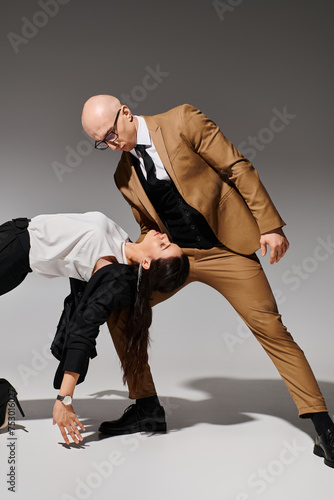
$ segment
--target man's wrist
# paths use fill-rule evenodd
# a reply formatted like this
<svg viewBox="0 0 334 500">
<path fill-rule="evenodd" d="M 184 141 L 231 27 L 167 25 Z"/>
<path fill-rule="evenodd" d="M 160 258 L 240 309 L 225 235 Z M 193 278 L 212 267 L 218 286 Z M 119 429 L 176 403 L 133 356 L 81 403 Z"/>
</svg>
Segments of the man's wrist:
<svg viewBox="0 0 334 500">
<path fill-rule="evenodd" d="M 283 234 L 284 234 L 283 231 L 282 227 L 283 226 L 279 227 L 266 231 L 262 233 L 261 232 L 261 236 L 274 233 Z"/>
</svg>

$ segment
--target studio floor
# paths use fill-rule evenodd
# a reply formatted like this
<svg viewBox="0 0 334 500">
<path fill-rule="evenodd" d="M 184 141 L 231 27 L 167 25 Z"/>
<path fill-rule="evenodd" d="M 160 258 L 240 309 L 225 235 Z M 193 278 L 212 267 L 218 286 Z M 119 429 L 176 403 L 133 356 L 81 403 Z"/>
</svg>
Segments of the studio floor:
<svg viewBox="0 0 334 500">
<path fill-rule="evenodd" d="M 161 435 L 136 434 L 117 437 L 102 437 L 97 431 L 100 421 L 118 417 L 129 402 L 124 391 L 107 390 L 76 399 L 75 408 L 79 416 L 86 415 L 82 420 L 86 427 L 83 443 L 66 446 L 62 441 L 57 427 L 52 425 L 50 417 L 53 404 L 51 399 L 21 400 L 27 418 L 17 417 L 15 429 L 11 436 L 5 431 L 0 436 L 1 483 L 0 488 L 1 498 L 13 498 L 5 478 L 9 471 L 9 458 L 13 449 L 16 462 L 15 475 L 15 499 L 42 499 L 59 500 L 116 498 L 120 500 L 137 499 L 162 500 L 191 498 L 195 500 L 251 500 L 263 498 L 267 500 L 327 498 L 333 483 L 334 470 L 325 466 L 322 459 L 313 455 L 313 431 L 311 423 L 296 419 L 284 388 L 279 380 L 227 380 L 215 378 L 187 381 L 183 388 L 183 398 L 167 394 L 160 396 L 168 419 L 168 433 Z M 271 394 L 275 394 L 275 402 L 268 403 Z"/>
<path fill-rule="evenodd" d="M 8 479 L 11 458 L 15 459 L 15 498 L 19 500 L 74 500 L 97 499 L 182 500 L 187 497 L 196 500 L 310 500 L 329 497 L 334 478 L 334 470 L 324 465 L 323 460 L 312 453 L 315 434 L 311 421 L 298 418 L 296 408 L 286 388 L 269 359 L 232 310 L 225 305 L 214 291 L 197 285 L 156 307 L 152 329 L 151 366 L 160 400 L 166 410 L 168 433 L 161 435 L 136 434 L 116 437 L 104 437 L 98 434 L 99 423 L 118 418 L 132 401 L 128 399 L 127 389 L 122 385 L 120 367 L 106 326 L 102 327 L 97 346 L 99 356 L 91 361 L 86 380 L 75 389 L 74 408 L 86 428 L 81 444 L 65 445 L 57 427 L 52 425 L 52 410 L 57 391 L 51 386 L 58 362 L 49 354 L 50 341 L 68 285 L 61 280 L 42 290 L 41 279 L 32 276 L 28 282 L 2 298 L 1 332 L 11 332 L 2 350 L 2 377 L 9 379 L 18 392 L 18 396 L 27 417 L 23 419 L 17 410 L 13 436 L 5 432 L 0 432 L 0 499 L 13 498 Z M 302 318 L 295 306 L 286 315 L 315 372 L 329 409 L 333 414 L 334 386 L 330 353 L 325 348 L 315 349 L 314 336 L 304 335 L 305 331 L 315 331 L 316 318 Z M 208 333 L 206 318 L 199 306 L 203 300 L 205 292 L 207 315 L 220 310 L 224 320 L 222 324 L 213 322 Z M 14 317 L 14 304 L 21 304 L 20 314 Z M 177 311 L 182 303 L 182 317 Z"/>
</svg>

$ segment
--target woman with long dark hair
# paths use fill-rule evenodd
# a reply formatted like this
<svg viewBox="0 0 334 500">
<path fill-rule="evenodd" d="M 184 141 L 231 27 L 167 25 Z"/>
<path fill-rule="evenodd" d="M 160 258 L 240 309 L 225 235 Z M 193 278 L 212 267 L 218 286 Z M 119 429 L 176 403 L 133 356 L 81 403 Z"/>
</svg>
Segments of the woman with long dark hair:
<svg viewBox="0 0 334 500">
<path fill-rule="evenodd" d="M 55 376 L 54 387 L 60 390 L 53 410 L 53 422 L 58 425 L 65 441 L 69 443 L 66 430 L 76 443 L 83 438 L 78 428 L 85 429 L 76 416 L 71 403 L 75 385 L 83 381 L 87 372 L 89 359 L 96 356 L 95 346 L 99 328 L 114 311 L 130 308 L 123 366 L 125 380 L 128 373 L 132 372 L 135 378 L 139 376 L 146 361 L 149 338 L 148 330 L 152 320 L 150 298 L 152 291 L 170 292 L 184 285 L 189 272 L 189 263 L 179 247 L 169 241 L 168 236 L 151 229 L 140 243 L 132 243 L 126 233 L 114 222 L 99 212 L 89 212 L 85 214 L 65 214 L 43 215 L 28 219 L 15 219 L 0 226 L 0 295 L 8 292 L 20 284 L 30 271 L 49 277 L 64 276 L 70 278 L 71 293 L 65 300 L 64 308 L 51 349 L 60 363 Z M 23 415 L 14 388 L 4 379 L 0 379 L 0 428 L 7 426 L 8 400 L 14 400 Z"/>
</svg>

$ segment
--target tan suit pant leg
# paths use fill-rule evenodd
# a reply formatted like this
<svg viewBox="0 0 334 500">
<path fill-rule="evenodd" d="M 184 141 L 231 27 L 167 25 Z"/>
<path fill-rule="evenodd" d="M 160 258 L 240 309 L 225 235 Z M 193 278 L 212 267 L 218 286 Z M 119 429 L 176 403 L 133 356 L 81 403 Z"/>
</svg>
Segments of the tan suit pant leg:
<svg viewBox="0 0 334 500">
<path fill-rule="evenodd" d="M 278 312 L 276 302 L 262 267 L 256 255 L 248 257 L 233 253 L 224 247 L 217 247 L 209 250 L 194 250 L 188 251 L 191 262 L 191 279 L 205 283 L 214 288 L 226 298 L 244 321 L 271 359 L 286 384 L 299 412 L 299 417 L 312 412 L 327 411 L 325 402 L 313 373 L 303 352 L 282 323 L 281 316 Z"/>
<path fill-rule="evenodd" d="M 124 346 L 124 334 L 126 330 L 126 324 L 128 316 L 128 310 L 124 309 L 119 317 L 116 311 L 110 318 L 107 323 L 115 348 L 120 359 L 123 351 L 122 347 Z M 130 376 L 128 377 L 127 382 L 129 390 L 129 398 L 133 399 L 137 399 L 151 396 L 156 394 L 156 391 L 149 365 L 147 363 L 142 379 L 138 385 L 136 390 L 134 390 L 132 380 Z"/>
</svg>

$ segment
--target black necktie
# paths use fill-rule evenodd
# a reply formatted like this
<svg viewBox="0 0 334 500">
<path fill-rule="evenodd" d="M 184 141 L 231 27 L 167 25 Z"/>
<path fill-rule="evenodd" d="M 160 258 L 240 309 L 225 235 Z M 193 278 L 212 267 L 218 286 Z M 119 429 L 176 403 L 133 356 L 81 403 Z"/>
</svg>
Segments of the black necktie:
<svg viewBox="0 0 334 500">
<path fill-rule="evenodd" d="M 155 166 L 153 160 L 149 154 L 147 153 L 146 148 L 144 145 L 136 145 L 135 149 L 137 153 L 139 152 L 143 160 L 145 168 L 147 175 L 147 181 L 150 185 L 155 183 L 157 179 L 155 173 Z"/>
</svg>

